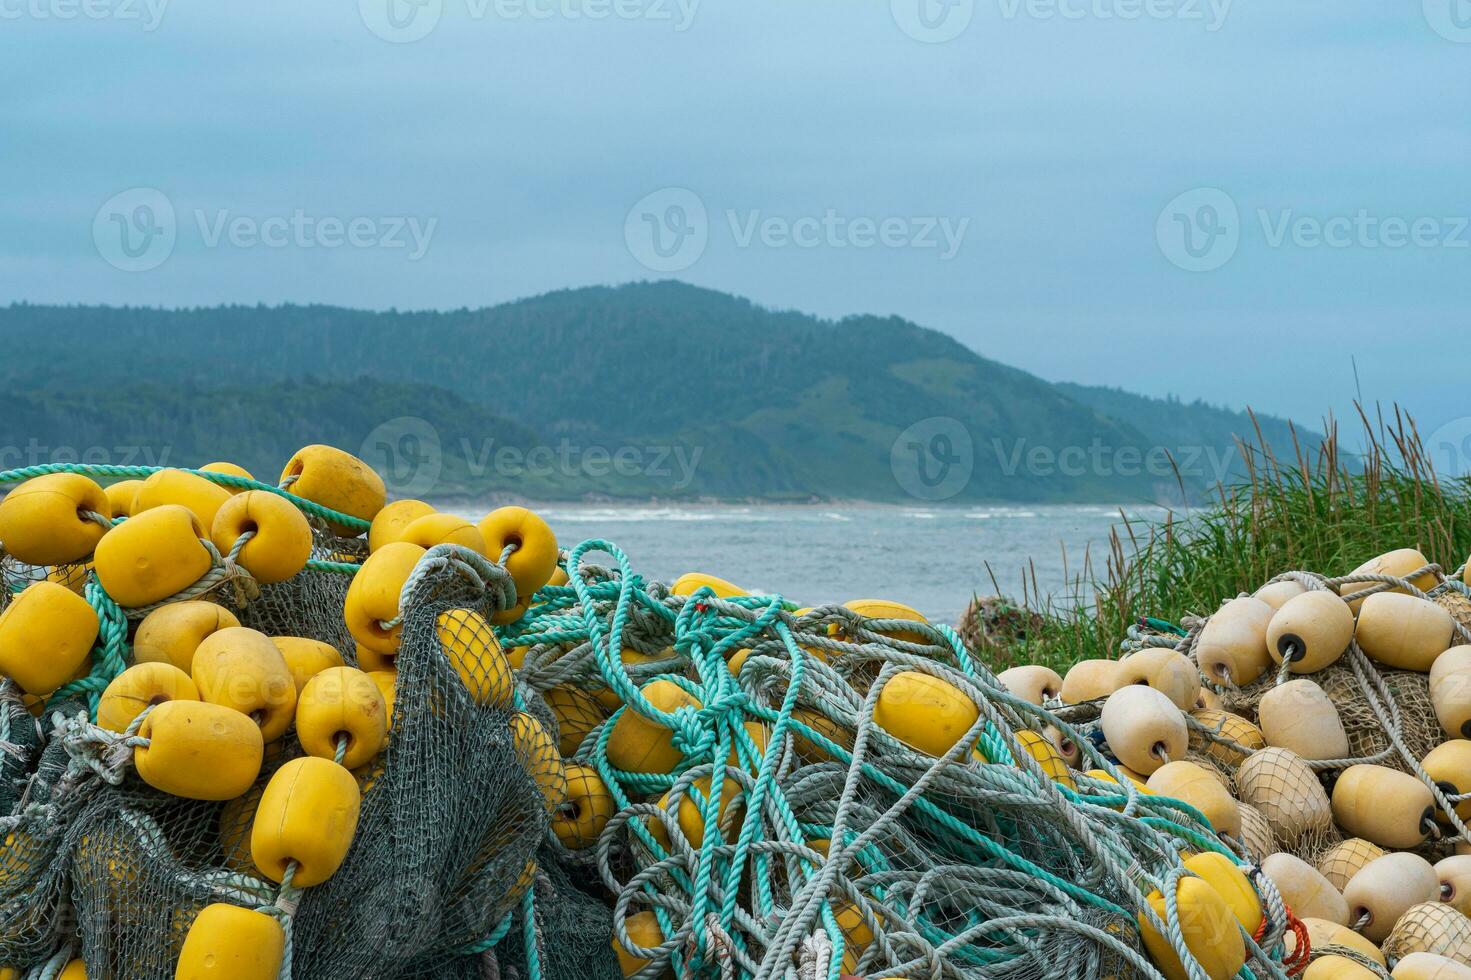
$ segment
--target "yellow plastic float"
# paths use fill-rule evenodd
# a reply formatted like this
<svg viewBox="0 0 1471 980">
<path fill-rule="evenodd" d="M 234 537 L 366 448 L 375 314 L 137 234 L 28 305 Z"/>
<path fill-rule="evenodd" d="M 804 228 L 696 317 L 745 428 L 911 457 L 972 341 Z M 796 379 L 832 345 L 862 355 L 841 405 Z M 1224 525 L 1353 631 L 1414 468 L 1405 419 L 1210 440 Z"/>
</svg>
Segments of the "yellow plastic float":
<svg viewBox="0 0 1471 980">
<path fill-rule="evenodd" d="M 114 518 L 125 518 L 133 516 L 133 505 L 138 490 L 144 481 L 135 479 L 116 482 L 106 487 L 104 491 L 110 506 L 110 516 Z"/>
<path fill-rule="evenodd" d="M 442 544 L 452 544 L 467 548 L 478 554 L 485 554 L 485 539 L 477 527 L 464 518 L 455 515 L 436 512 L 422 515 L 401 529 L 398 540 L 418 545 L 426 549 Z"/>
<path fill-rule="evenodd" d="M 99 617 L 88 602 L 66 587 L 48 582 L 37 582 L 25 587 L 0 614 L 0 672 L 9 677 L 27 693 L 35 695 L 48 694 L 64 684 L 86 664 L 100 628 Z"/>
<path fill-rule="evenodd" d="M 271 584 L 284 581 L 299 573 L 311 557 L 313 541 L 310 525 L 301 511 L 285 498 L 268 491 L 247 491 L 230 497 L 220 508 L 212 524 L 211 539 L 222 555 L 228 555 L 242 536 L 250 532 L 255 536 L 242 547 L 238 562 L 261 584 Z"/>
<path fill-rule="evenodd" d="M 368 522 L 373 520 L 386 503 L 386 488 L 381 477 L 360 459 L 333 447 L 322 445 L 311 445 L 299 450 L 288 462 L 279 481 L 290 493 L 340 513 Z M 342 537 L 356 537 L 362 532 L 334 522 L 328 522 L 332 531 Z"/>
<path fill-rule="evenodd" d="M 177 469 L 163 469 L 148 476 L 137 490 L 132 509 L 134 516 L 163 505 L 178 505 L 190 510 L 203 528 L 211 528 L 218 512 L 232 496 L 224 487 L 196 474 Z"/>
<path fill-rule="evenodd" d="M 215 603 L 202 600 L 190 600 L 170 603 L 151 612 L 140 622 L 134 637 L 133 656 L 136 663 L 158 662 L 171 664 L 187 673 L 191 671 L 195 651 L 206 638 L 222 629 L 240 627 L 240 622 L 229 610 Z"/>
<path fill-rule="evenodd" d="M 137 734 L 149 743 L 134 747 L 133 762 L 140 777 L 160 791 L 184 798 L 219 801 L 230 800 L 245 793 L 258 776 L 262 762 L 264 745 L 259 728 L 250 718 L 231 708 L 205 702 L 176 700 L 157 705 L 141 723 Z"/>
<path fill-rule="evenodd" d="M 123 732 L 143 711 L 170 701 L 200 701 L 198 689 L 188 674 L 171 664 L 154 662 L 137 664 L 125 670 L 112 680 L 99 699 L 96 722 L 100 727 L 116 732 Z"/>
<path fill-rule="evenodd" d="M 405 499 L 386 504 L 372 520 L 368 534 L 368 544 L 370 553 L 376 551 L 387 544 L 403 540 L 403 530 L 419 518 L 436 513 L 435 509 L 427 503 L 414 499 Z"/>
<path fill-rule="evenodd" d="M 24 563 L 46 566 L 80 562 L 94 552 L 107 529 L 86 514 L 93 513 L 109 519 L 113 516 L 107 496 L 98 483 L 78 474 L 61 473 L 37 477 L 20 484 L 0 501 L 0 544 L 7 553 Z"/>
<path fill-rule="evenodd" d="M 389 658 L 397 654 L 403 624 L 385 625 L 399 618 L 401 592 L 414 568 L 427 552 L 424 548 L 405 542 L 394 542 L 384 546 L 368 557 L 354 577 L 345 597 L 344 614 L 347 627 L 354 638 L 363 648 Z M 372 669 L 391 664 L 372 664 Z"/>
<path fill-rule="evenodd" d="M 95 572 L 102 587 L 115 602 L 124 607 L 139 608 L 163 601 L 194 584 L 210 570 L 213 560 L 203 543 L 206 533 L 200 522 L 190 510 L 180 505 L 170 504 L 156 507 L 135 516 L 110 530 L 98 543 L 95 554 Z"/>
<path fill-rule="evenodd" d="M 280 971 L 284 953 L 284 934 L 279 920 L 262 912 L 216 903 L 205 907 L 189 928 L 176 967 L 175 980 L 275 980 Z"/>
<path fill-rule="evenodd" d="M 344 666 L 344 661 L 340 652 L 328 643 L 304 637 L 271 637 L 271 641 L 281 653 L 299 695 L 309 680 L 321 672 L 331 668 Z"/>
<path fill-rule="evenodd" d="M 892 676 L 879 694 L 873 713 L 873 722 L 899 741 L 924 754 L 936 757 L 944 756 L 976 724 L 980 710 L 968 695 L 945 681 L 919 671 L 903 671 Z"/>
<path fill-rule="evenodd" d="M 517 711 L 511 718 L 512 738 L 518 754 L 540 790 L 548 813 L 554 813 L 566 797 L 567 784 L 564 766 L 555 741 L 536 717 L 526 712 Z"/>
<path fill-rule="evenodd" d="M 436 634 L 441 648 L 472 699 L 479 705 L 501 707 L 509 705 L 514 694 L 515 678 L 490 624 L 476 611 L 469 609 L 451 609 L 440 613 L 436 619 Z"/>
<path fill-rule="evenodd" d="M 1187 949 L 1199 963 L 1210 980 L 1227 980 L 1235 975 L 1246 962 L 1245 946 L 1236 916 L 1230 904 L 1204 878 L 1184 877 L 1176 885 L 1176 900 L 1180 927 Z M 1157 931 L 1142 914 L 1138 918 L 1141 937 L 1148 953 L 1158 969 L 1170 980 L 1187 980 L 1188 975 L 1171 942 Z M 1167 924 L 1165 898 L 1157 889 L 1148 896 L 1149 907 Z"/>
<path fill-rule="evenodd" d="M 519 605 L 529 602 L 531 596 L 549 581 L 556 566 L 559 554 L 555 535 L 543 519 L 524 507 L 503 507 L 489 513 L 477 524 L 484 541 L 485 553 L 492 561 L 498 561 L 507 548 L 515 549 L 503 564 L 514 581 Z"/>
<path fill-rule="evenodd" d="M 279 649 L 269 638 L 254 630 L 238 627 L 217 631 L 204 640 L 194 654 L 191 675 L 203 700 L 234 709 L 257 723 L 266 742 L 271 742 L 283 736 L 293 721 L 297 697 L 294 680 Z"/>
<path fill-rule="evenodd" d="M 296 731 L 303 749 L 312 756 L 334 760 L 340 740 L 345 740 L 346 746 L 340 765 L 350 769 L 364 765 L 383 749 L 387 741 L 387 710 L 377 684 L 365 672 L 352 667 L 340 666 L 326 669 L 313 676 L 302 689 L 296 708 Z"/>
<path fill-rule="evenodd" d="M 344 860 L 355 835 L 361 802 L 360 792 L 351 772 L 329 759 L 308 756 L 288 761 L 271 777 L 260 800 L 251 833 L 251 854 L 256 867 L 271 880 L 281 882 L 292 863 L 296 868 L 292 881 L 296 887 L 307 888 L 331 878 Z"/>
<path fill-rule="evenodd" d="M 674 770 L 682 758 L 680 751 L 674 747 L 672 730 L 654 720 L 638 714 L 631 708 L 625 708 L 613 725 L 606 746 L 606 754 L 610 764 L 621 771 L 647 773 L 668 773 Z M 644 698 L 661 711 L 672 714 L 679 707 L 701 708 L 701 702 L 671 680 L 658 679 L 644 685 L 640 690 Z"/>
<path fill-rule="evenodd" d="M 587 848 L 596 844 L 608 822 L 616 813 L 616 806 L 607 787 L 596 770 L 584 765 L 568 762 L 563 765 L 567 788 L 565 802 L 558 807 L 551 823 L 552 830 L 565 847 L 574 850 Z"/>
</svg>

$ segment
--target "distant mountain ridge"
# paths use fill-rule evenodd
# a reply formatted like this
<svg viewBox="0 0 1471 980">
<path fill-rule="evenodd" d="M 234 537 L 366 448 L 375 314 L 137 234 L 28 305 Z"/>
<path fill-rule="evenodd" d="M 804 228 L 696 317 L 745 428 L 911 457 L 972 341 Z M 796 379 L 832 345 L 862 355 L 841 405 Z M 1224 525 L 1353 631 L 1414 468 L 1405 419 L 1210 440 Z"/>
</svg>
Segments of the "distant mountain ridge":
<svg viewBox="0 0 1471 980">
<path fill-rule="evenodd" d="M 1233 436 L 1253 437 L 1239 413 L 1097 388 L 1054 383 L 987 359 L 945 334 L 893 317 L 860 316 L 828 321 L 672 281 L 565 290 L 480 310 L 381 313 L 320 306 L 234 306 L 177 310 L 17 304 L 0 310 L 0 382 L 8 392 L 10 441 L 32 438 L 60 445 L 169 447 L 175 466 L 228 457 L 268 473 L 304 442 L 332 441 L 390 470 L 390 487 L 409 493 L 499 493 L 554 500 L 589 496 L 965 501 L 1156 501 L 1197 495 L 1235 468 L 1211 464 L 1232 454 Z M 1273 446 L 1288 437 L 1286 422 L 1259 416 Z M 1191 452 L 1205 463 L 1179 466 Z"/>
</svg>

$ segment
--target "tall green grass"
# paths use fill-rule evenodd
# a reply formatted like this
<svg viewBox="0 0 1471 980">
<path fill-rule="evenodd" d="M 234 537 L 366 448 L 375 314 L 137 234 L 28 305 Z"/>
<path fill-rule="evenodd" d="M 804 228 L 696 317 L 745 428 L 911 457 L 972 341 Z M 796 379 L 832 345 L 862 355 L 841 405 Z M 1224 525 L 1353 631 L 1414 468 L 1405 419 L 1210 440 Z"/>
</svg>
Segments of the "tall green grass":
<svg viewBox="0 0 1471 980">
<path fill-rule="evenodd" d="M 987 650 L 999 668 L 1019 663 L 1043 663 L 1060 670 L 1083 658 L 1116 657 L 1127 628 L 1145 615 L 1178 623 L 1183 616 L 1209 614 L 1224 600 L 1252 590 L 1286 570 L 1307 570 L 1329 575 L 1345 574 L 1373 556 L 1397 548 L 1416 547 L 1450 574 L 1471 555 L 1471 481 L 1439 479 L 1412 420 L 1397 410 L 1388 418 L 1360 413 L 1366 451 L 1349 459 L 1340 454 L 1337 424 L 1329 424 L 1324 442 L 1311 448 L 1294 442 L 1292 458 L 1278 458 L 1257 432 L 1255 442 L 1240 444 L 1251 475 L 1243 484 L 1219 488 L 1212 506 L 1150 523 L 1126 519 L 1113 533 L 1106 555 L 1086 555 L 1065 593 L 1043 598 L 1030 588 L 1022 604 L 1037 613 L 1021 640 Z"/>
</svg>

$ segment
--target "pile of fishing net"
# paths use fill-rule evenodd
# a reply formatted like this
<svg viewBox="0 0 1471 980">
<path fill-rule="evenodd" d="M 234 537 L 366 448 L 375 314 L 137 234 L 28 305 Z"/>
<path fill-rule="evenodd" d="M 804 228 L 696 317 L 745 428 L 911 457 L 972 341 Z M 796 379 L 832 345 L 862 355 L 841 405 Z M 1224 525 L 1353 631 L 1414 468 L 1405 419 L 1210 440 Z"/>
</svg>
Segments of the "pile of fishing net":
<svg viewBox="0 0 1471 980">
<path fill-rule="evenodd" d="M 1016 673 L 1052 690 L 1083 733 L 1104 745 L 1140 789 L 1189 801 L 1207 815 L 1218 833 L 1273 881 L 1290 911 L 1304 926 L 1311 978 L 1471 978 L 1471 659 L 1471 572 L 1464 566 L 1449 577 L 1414 548 L 1377 556 L 1349 574 L 1332 577 L 1297 570 L 1279 575 L 1252 594 L 1231 598 L 1209 617 L 1187 618 L 1180 626 L 1149 619 L 1130 630 L 1122 659 L 1081 661 L 1061 677 L 1040 667 L 1018 668 Z"/>
<path fill-rule="evenodd" d="M 191 471 L 58 466 L 0 473 L 0 648 L 0 822 L 0 976 L 123 978 L 394 978 L 803 977 L 1286 977 L 1306 965 L 1306 934 L 1245 845 L 1192 803 L 1142 790 L 1110 754 L 1086 704 L 1074 719 L 1035 673 L 995 677 L 952 631 L 897 603 L 869 599 L 805 609 L 698 574 L 667 584 L 642 579 L 616 545 L 596 539 L 561 553 L 544 522 L 523 508 L 500 508 L 475 524 L 417 501 L 385 502 L 382 483 L 362 462 L 329 447 L 308 447 L 269 485 L 223 463 Z"/>
</svg>

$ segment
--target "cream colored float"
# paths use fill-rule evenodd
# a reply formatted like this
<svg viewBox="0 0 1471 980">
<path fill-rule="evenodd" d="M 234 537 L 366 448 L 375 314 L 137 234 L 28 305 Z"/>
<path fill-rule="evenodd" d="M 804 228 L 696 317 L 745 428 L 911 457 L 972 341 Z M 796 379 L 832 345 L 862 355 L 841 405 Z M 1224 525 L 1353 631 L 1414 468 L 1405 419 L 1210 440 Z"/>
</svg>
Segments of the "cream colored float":
<svg viewBox="0 0 1471 980">
<path fill-rule="evenodd" d="M 1146 685 L 1165 695 L 1180 711 L 1195 710 L 1201 691 L 1200 675 L 1195 665 L 1183 655 L 1173 650 L 1151 649 L 1134 653 L 1119 663 L 1119 676 L 1123 685 Z"/>
<path fill-rule="evenodd" d="M 1266 747 L 1267 742 L 1260 728 L 1244 717 L 1216 709 L 1201 709 L 1191 712 L 1192 719 L 1219 738 L 1254 751 Z M 1201 752 L 1216 760 L 1233 767 L 1237 766 L 1248 756 L 1234 748 L 1206 737 L 1204 733 L 1192 729 L 1190 734 L 1191 748 Z"/>
<path fill-rule="evenodd" d="M 1305 760 L 1345 759 L 1351 754 L 1348 739 L 1337 711 L 1331 700 L 1318 684 L 1308 679 L 1298 679 L 1275 687 L 1262 697 L 1258 706 L 1258 722 L 1267 744 L 1289 749 Z M 1340 599 L 1331 600 L 1343 605 Z"/>
<path fill-rule="evenodd" d="M 1414 905 L 1401 915 L 1390 934 L 1381 944 L 1386 957 L 1397 959 L 1419 952 L 1436 954 L 1460 963 L 1471 963 L 1471 920 L 1452 906 L 1436 901 Z"/>
<path fill-rule="evenodd" d="M 1451 646 L 1455 623 L 1448 611 L 1431 601 L 1399 593 L 1381 593 L 1365 598 L 1359 611 L 1355 634 L 1359 646 L 1371 659 L 1388 667 L 1423 672 L 1430 671 L 1435 660 Z"/>
<path fill-rule="evenodd" d="M 1267 629 L 1274 612 L 1273 607 L 1260 599 L 1252 597 L 1239 597 L 1228 602 L 1212 615 L 1200 633 L 1195 652 L 1200 672 L 1216 683 L 1244 686 L 1256 680 L 1267 668 L 1270 662 L 1267 646 Z"/>
<path fill-rule="evenodd" d="M 1069 668 L 1064 678 L 1060 693 L 1061 699 L 1069 705 L 1104 698 L 1118 690 L 1123 684 L 1119 671 L 1119 661 L 1104 659 L 1081 660 Z"/>
<path fill-rule="evenodd" d="M 1455 855 L 1439 861 L 1434 867 L 1440 886 L 1439 900 L 1452 906 L 1463 914 L 1471 915 L 1471 855 Z"/>
<path fill-rule="evenodd" d="M 1032 704 L 1040 706 L 1060 696 L 1063 683 L 1063 678 L 1050 668 L 1038 665 L 1026 665 L 1007 669 L 996 676 L 997 680 L 1010 693 Z"/>
<path fill-rule="evenodd" d="M 1471 738 L 1471 646 L 1459 645 L 1449 649 L 1436 658 L 1430 670 L 1429 692 L 1438 721 L 1447 735 L 1452 738 Z"/>
<path fill-rule="evenodd" d="M 1471 965 L 1457 962 L 1446 957 L 1424 952 L 1417 952 L 1409 955 L 1398 962 L 1391 974 L 1394 980 L 1471 980 Z"/>
<path fill-rule="evenodd" d="M 1298 915 L 1320 919 L 1343 926 L 1350 925 L 1349 907 L 1343 895 L 1315 868 L 1293 855 L 1280 852 L 1269 856 L 1261 864 L 1262 870 L 1274 881 L 1287 905 Z"/>
<path fill-rule="evenodd" d="M 1322 919 L 1300 916 L 1303 925 L 1307 928 L 1310 948 L 1316 950 L 1329 945 L 1343 946 L 1371 959 L 1382 966 L 1387 965 L 1385 957 L 1376 945 L 1358 933 L 1340 924 Z M 1289 953 L 1296 949 L 1295 936 L 1289 931 L 1287 938 Z"/>
<path fill-rule="evenodd" d="M 1253 593 L 1253 597 L 1278 610 L 1289 600 L 1306 592 L 1306 587 L 1299 583 L 1290 579 L 1263 586 Z"/>
<path fill-rule="evenodd" d="M 1272 617 L 1267 630 L 1267 643 L 1272 660 L 1279 665 L 1286 660 L 1292 673 L 1305 674 L 1322 670 L 1338 660 L 1347 649 L 1354 636 L 1354 616 L 1348 605 L 1336 594 L 1323 590 L 1303 593 L 1285 602 Z"/>
<path fill-rule="evenodd" d="M 1381 766 L 1360 764 L 1350 767 L 1340 774 L 1332 794 L 1332 812 L 1335 820 L 1344 832 L 1386 848 L 1405 849 L 1416 847 L 1426 840 L 1434 826 L 1435 804 L 1431 790 L 1415 777 Z"/>
<path fill-rule="evenodd" d="M 1451 797 L 1471 793 L 1471 741 L 1464 739 L 1453 739 L 1438 746 L 1426 755 L 1420 766 L 1446 797 Z M 1471 799 L 1455 804 L 1456 815 L 1463 821 L 1471 818 Z M 1437 819 L 1449 826 L 1449 820 L 1444 811 L 1437 810 Z"/>
<path fill-rule="evenodd" d="M 1169 762 L 1183 759 L 1189 744 L 1188 731 L 1181 711 L 1167 696 L 1152 687 L 1132 685 L 1121 688 L 1109 697 L 1102 710 L 1101 724 L 1110 749 L 1125 766 L 1145 776 L 1152 774 Z"/>
<path fill-rule="evenodd" d="M 1440 884 L 1434 868 L 1423 858 L 1408 851 L 1388 854 L 1369 863 L 1352 878 L 1344 889 L 1343 896 L 1348 905 L 1350 924 L 1370 941 L 1381 944 L 1388 937 L 1401 916 L 1413 906 L 1436 900 L 1440 893 Z"/>
<path fill-rule="evenodd" d="M 1404 548 L 1382 554 L 1359 566 L 1349 573 L 1349 577 L 1369 574 L 1393 576 L 1399 578 L 1406 578 L 1430 563 L 1423 553 L 1414 548 Z M 1361 592 L 1376 587 L 1376 582 L 1347 583 L 1339 587 L 1340 594 L 1349 598 L 1350 605 L 1356 613 L 1364 600 L 1352 598 Z M 1428 592 L 1438 584 L 1434 573 L 1426 572 L 1408 580 L 1411 585 L 1423 592 Z M 1395 587 L 1393 593 L 1408 595 L 1403 588 Z"/>
</svg>

